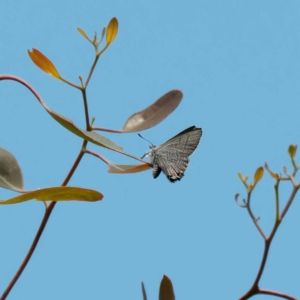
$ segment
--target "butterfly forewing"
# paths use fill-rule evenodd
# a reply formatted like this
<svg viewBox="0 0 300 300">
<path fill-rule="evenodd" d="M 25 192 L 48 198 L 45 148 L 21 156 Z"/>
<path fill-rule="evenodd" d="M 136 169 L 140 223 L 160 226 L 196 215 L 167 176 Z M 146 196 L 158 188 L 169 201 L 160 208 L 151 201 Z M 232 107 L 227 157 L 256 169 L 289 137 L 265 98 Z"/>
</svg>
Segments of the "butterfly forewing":
<svg viewBox="0 0 300 300">
<path fill-rule="evenodd" d="M 161 171 L 162 170 L 170 181 L 173 182 L 182 178 L 187 167 L 189 163 L 188 157 L 192 154 L 198 145 L 202 134 L 202 129 L 192 126 L 178 134 L 163 144 L 157 147 L 152 147 L 152 152 L 153 176 L 154 178 L 158 177 Z"/>
<path fill-rule="evenodd" d="M 179 151 L 182 151 L 186 156 L 190 156 L 198 146 L 200 139 L 202 135 L 202 130 L 201 128 L 197 128 L 194 126 L 192 126 L 178 134 L 163 144 L 155 148 L 155 150 L 160 150 L 161 148 L 170 149 L 175 149 Z"/>
</svg>

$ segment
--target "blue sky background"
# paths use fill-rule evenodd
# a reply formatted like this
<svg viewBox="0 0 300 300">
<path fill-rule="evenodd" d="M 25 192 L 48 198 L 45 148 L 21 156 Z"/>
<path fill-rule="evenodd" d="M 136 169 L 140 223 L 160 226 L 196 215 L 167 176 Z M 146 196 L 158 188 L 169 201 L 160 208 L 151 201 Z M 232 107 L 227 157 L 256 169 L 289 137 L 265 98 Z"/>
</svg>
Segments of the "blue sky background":
<svg viewBox="0 0 300 300">
<path fill-rule="evenodd" d="M 56 205 L 34 255 L 7 299 L 142 299 L 140 281 L 144 282 L 149 299 L 157 299 L 159 284 L 164 273 L 171 278 L 177 299 L 236 299 L 247 291 L 255 277 L 262 257 L 263 241 L 246 211 L 235 204 L 234 193 L 247 194 L 237 176 L 238 172 L 252 177 L 257 167 L 267 161 L 272 171 L 281 172 L 284 164 L 291 170 L 287 149 L 290 144 L 300 144 L 300 37 L 300 1 L 291 1 L 180 1 L 29 1 L 1 1 L 0 6 L 1 44 L 0 73 L 19 76 L 31 84 L 51 108 L 71 119 L 83 129 L 85 125 L 81 93 L 40 71 L 29 59 L 27 49 L 37 48 L 53 62 L 63 77 L 78 84 L 79 74 L 86 78 L 94 57 L 93 47 L 77 33 L 76 27 L 81 27 L 91 38 L 96 30 L 99 34 L 113 16 L 119 20 L 119 32 L 115 41 L 101 57 L 88 88 L 90 115 L 96 117 L 95 125 L 119 129 L 131 114 L 144 108 L 171 89 L 181 89 L 185 95 L 181 104 L 167 119 L 155 127 L 143 132 L 143 136 L 158 145 L 191 125 L 203 128 L 203 136 L 182 181 L 172 184 L 162 175 L 154 181 L 151 171 L 128 175 L 107 174 L 107 166 L 94 157 L 85 156 L 69 185 L 97 189 L 105 195 L 104 200 L 96 203 L 69 202 Z M 12 152 L 22 167 L 26 189 L 32 189 L 60 185 L 78 154 L 82 141 L 55 122 L 25 88 L 15 82 L 0 82 L 1 119 L 0 146 Z M 15 273 L 27 252 L 43 217 L 44 204 L 33 201 L 21 204 L 0 207 L 0 288 L 1 294 Z M 300 297 L 300 241 L 299 194 L 276 235 L 260 286 Z M 253 209 L 267 235 L 270 231 L 274 220 L 274 181 L 265 175 L 252 196 Z M 110 134 L 105 135 L 124 147 L 125 151 L 141 157 L 150 145 L 135 134 Z M 90 144 L 88 148 L 96 151 L 116 163 L 136 163 L 130 159 Z M 282 208 L 291 190 L 291 184 L 284 183 L 280 190 Z M 0 198 L 7 199 L 15 193 L 1 189 Z M 265 296 L 258 296 L 254 299 L 270 299 Z"/>
</svg>

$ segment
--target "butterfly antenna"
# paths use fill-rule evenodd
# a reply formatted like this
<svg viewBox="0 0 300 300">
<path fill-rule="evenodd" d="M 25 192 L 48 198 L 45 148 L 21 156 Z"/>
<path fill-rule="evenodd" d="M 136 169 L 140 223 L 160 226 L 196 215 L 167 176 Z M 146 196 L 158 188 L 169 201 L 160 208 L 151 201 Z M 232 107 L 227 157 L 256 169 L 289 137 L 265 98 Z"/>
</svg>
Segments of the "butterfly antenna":
<svg viewBox="0 0 300 300">
<path fill-rule="evenodd" d="M 151 142 L 143 137 L 138 133 L 138 136 L 143 139 L 150 143 L 153 147 L 154 146 Z"/>
</svg>

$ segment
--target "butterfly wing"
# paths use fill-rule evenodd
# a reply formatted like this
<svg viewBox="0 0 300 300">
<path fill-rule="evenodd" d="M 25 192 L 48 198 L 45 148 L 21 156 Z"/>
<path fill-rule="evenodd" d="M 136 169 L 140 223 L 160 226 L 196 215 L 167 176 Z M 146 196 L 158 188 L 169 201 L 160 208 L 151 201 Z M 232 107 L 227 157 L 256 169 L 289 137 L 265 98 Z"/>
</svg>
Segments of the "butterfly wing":
<svg viewBox="0 0 300 300">
<path fill-rule="evenodd" d="M 166 151 L 161 150 L 158 155 L 156 154 L 155 154 L 152 162 L 153 166 L 153 178 L 157 178 L 161 171 L 162 170 L 167 177 L 171 182 L 175 182 L 176 180 L 180 180 L 184 175 L 184 173 L 189 163 L 189 161 L 188 156 L 182 156 L 179 151 L 168 152 Z"/>
<path fill-rule="evenodd" d="M 200 139 L 202 135 L 202 129 L 192 126 L 178 134 L 163 144 L 153 149 L 153 158 L 152 162 L 153 166 L 153 177 L 155 178 L 159 176 L 161 169 L 170 181 L 174 182 L 181 179 L 184 175 L 184 173 L 189 163 L 188 157 L 192 154 L 197 147 L 199 143 Z"/>
</svg>

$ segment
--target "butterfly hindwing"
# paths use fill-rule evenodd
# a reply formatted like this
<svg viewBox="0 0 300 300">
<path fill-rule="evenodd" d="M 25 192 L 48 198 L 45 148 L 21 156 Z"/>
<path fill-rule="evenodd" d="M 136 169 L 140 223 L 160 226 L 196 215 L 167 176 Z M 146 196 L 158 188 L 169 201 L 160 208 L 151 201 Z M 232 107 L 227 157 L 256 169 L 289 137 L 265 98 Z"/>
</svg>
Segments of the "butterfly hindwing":
<svg viewBox="0 0 300 300">
<path fill-rule="evenodd" d="M 162 170 L 167 177 L 171 182 L 173 182 L 182 178 L 187 167 L 189 163 L 189 161 L 188 156 L 182 155 L 181 151 L 165 151 L 161 150 L 158 154 L 154 152 L 154 156 L 152 161 L 153 167 L 153 176 L 154 178 L 158 177 L 159 174 L 161 170 Z M 159 172 L 156 171 L 159 170 Z"/>
<path fill-rule="evenodd" d="M 162 170 L 170 181 L 174 182 L 181 179 L 184 175 L 184 173 L 189 163 L 188 157 L 192 154 L 198 145 L 202 134 L 202 129 L 192 126 L 178 134 L 163 144 L 157 147 L 152 147 L 151 152 L 152 161 L 153 167 L 153 177 L 157 178 Z"/>
</svg>

